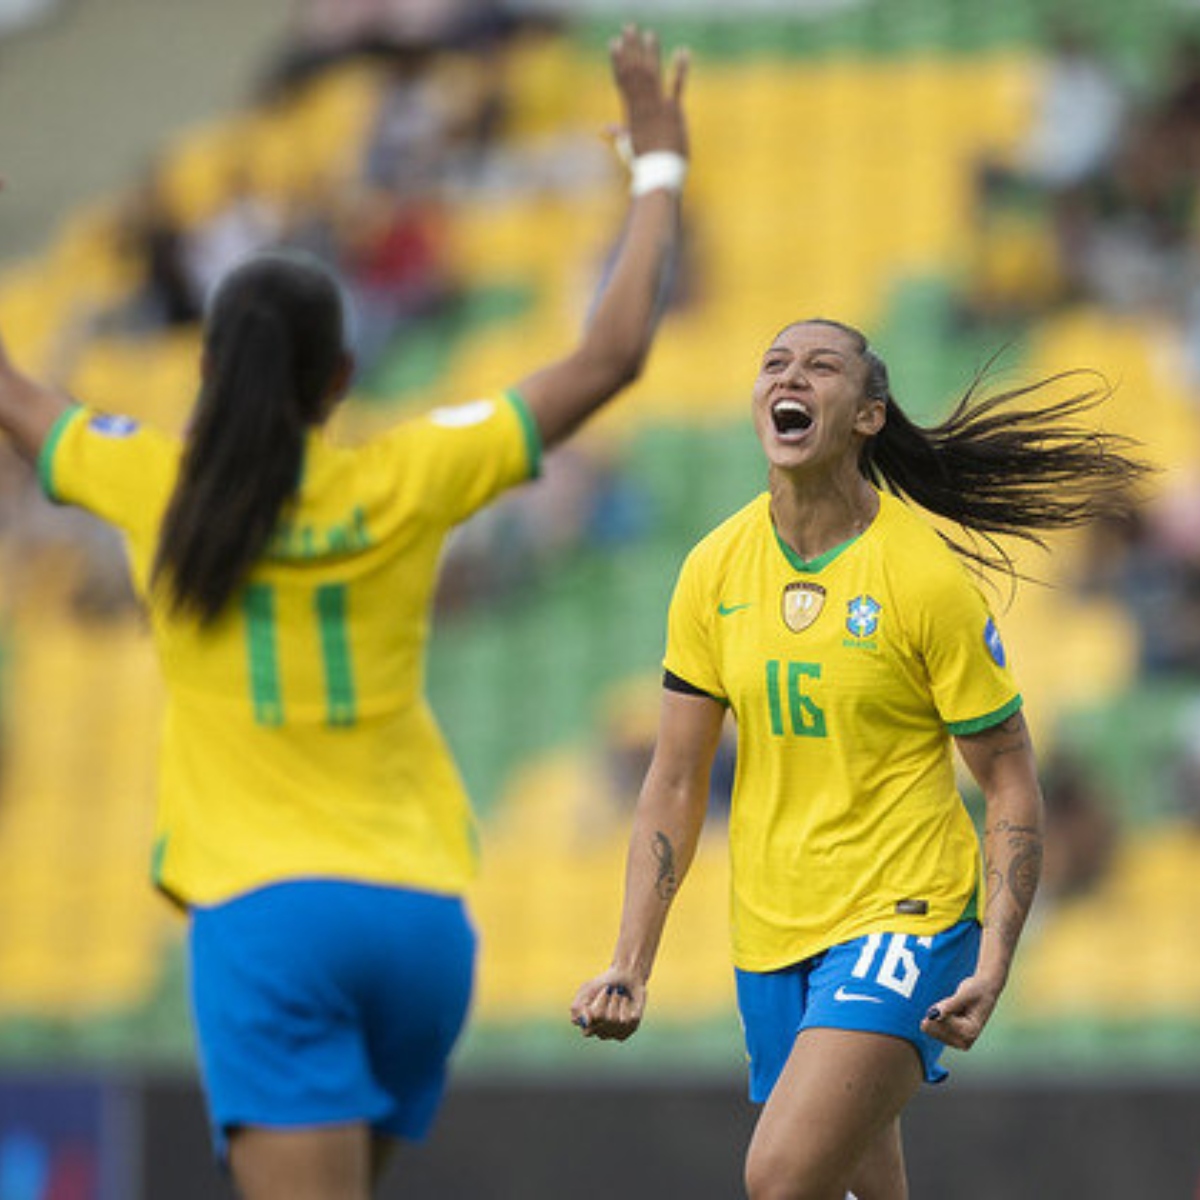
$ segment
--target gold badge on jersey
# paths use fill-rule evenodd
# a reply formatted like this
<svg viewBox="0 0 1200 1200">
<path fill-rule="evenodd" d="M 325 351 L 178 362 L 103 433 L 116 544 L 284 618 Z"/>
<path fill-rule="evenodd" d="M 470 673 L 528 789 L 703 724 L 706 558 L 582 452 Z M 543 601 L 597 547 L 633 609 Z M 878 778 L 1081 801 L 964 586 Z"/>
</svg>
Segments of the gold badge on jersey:
<svg viewBox="0 0 1200 1200">
<path fill-rule="evenodd" d="M 782 595 L 782 613 L 784 622 L 790 630 L 796 633 L 802 632 L 812 625 L 822 611 L 826 594 L 825 588 L 818 584 L 807 582 L 797 582 L 786 585 Z"/>
</svg>

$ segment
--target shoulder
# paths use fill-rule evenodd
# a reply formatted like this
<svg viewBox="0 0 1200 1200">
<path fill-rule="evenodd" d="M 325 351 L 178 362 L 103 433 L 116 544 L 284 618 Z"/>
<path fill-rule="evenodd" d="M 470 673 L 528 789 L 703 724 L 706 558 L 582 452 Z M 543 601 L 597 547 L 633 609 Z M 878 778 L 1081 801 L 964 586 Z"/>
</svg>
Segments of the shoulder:
<svg viewBox="0 0 1200 1200">
<path fill-rule="evenodd" d="M 511 447 L 518 447 L 527 461 L 529 476 L 538 474 L 542 449 L 534 420 L 521 396 L 512 390 L 481 398 L 438 406 L 406 417 L 366 441 L 360 448 L 366 457 L 390 458 L 433 459 L 443 455 L 477 455 L 490 445 L 500 456 L 509 453 Z"/>
<path fill-rule="evenodd" d="M 967 563 L 951 547 L 931 519 L 895 497 L 886 494 L 882 496 L 881 525 L 885 553 L 895 569 L 892 574 L 910 591 L 919 594 L 933 595 L 946 588 L 976 587 L 976 581 Z"/>
<path fill-rule="evenodd" d="M 179 438 L 131 417 L 76 405 L 62 412 L 42 446 L 38 460 L 38 470 L 43 489 L 51 499 L 61 499 L 62 489 L 78 480 L 83 484 L 91 473 L 115 472 L 122 486 L 128 490 L 157 484 L 160 475 L 169 475 L 177 464 L 182 444 Z M 136 463 L 136 473 L 130 473 Z"/>
</svg>

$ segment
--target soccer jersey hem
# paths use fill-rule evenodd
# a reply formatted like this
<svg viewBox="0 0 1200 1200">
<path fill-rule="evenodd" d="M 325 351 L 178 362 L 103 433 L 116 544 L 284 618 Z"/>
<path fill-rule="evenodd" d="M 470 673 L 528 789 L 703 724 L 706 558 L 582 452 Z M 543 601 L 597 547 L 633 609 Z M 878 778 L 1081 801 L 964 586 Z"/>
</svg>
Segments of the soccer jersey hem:
<svg viewBox="0 0 1200 1200">
<path fill-rule="evenodd" d="M 517 416 L 523 433 L 529 468 L 529 478 L 540 477 L 543 448 L 541 435 L 534 417 L 523 397 L 514 389 L 508 389 L 504 394 Z"/>
<path fill-rule="evenodd" d="M 999 724 L 1021 709 L 1023 702 L 1023 697 L 1019 694 L 1002 707 L 986 715 L 966 721 L 947 723 L 948 731 L 955 736 L 966 736 L 982 732 Z"/>
</svg>

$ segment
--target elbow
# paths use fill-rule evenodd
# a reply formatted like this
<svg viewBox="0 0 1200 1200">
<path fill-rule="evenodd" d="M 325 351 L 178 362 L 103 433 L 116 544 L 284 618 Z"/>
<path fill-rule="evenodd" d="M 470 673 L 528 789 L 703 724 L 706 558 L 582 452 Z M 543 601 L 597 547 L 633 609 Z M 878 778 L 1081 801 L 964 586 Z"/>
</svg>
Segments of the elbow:
<svg viewBox="0 0 1200 1200">
<path fill-rule="evenodd" d="M 634 384 L 642 375 L 648 356 L 649 347 L 644 344 L 625 348 L 611 349 L 597 356 L 595 363 L 595 373 L 598 391 L 607 396 L 613 396 Z"/>
<path fill-rule="evenodd" d="M 623 390 L 633 385 L 641 376 L 644 370 L 648 355 L 648 347 L 641 347 L 635 352 L 627 355 L 614 366 L 613 374 L 614 380 L 614 392 Z"/>
<path fill-rule="evenodd" d="M 602 379 L 615 391 L 632 384 L 640 377 L 647 362 L 654 339 L 654 323 L 640 318 L 636 319 L 596 321 L 586 332 L 577 350 L 578 360 L 597 378 Z"/>
</svg>

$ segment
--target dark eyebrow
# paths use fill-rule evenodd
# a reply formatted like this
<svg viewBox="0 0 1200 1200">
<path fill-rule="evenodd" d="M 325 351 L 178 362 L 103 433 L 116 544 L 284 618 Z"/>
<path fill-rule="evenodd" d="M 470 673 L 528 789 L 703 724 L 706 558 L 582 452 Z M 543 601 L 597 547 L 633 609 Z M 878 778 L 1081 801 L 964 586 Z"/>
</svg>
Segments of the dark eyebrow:
<svg viewBox="0 0 1200 1200">
<path fill-rule="evenodd" d="M 811 357 L 823 355 L 831 355 L 848 362 L 850 356 L 845 352 L 832 347 L 817 346 L 802 352 L 806 356 Z M 764 359 L 775 353 L 783 353 L 795 356 L 796 352 L 790 348 L 779 344 L 775 344 L 768 348 L 763 355 Z"/>
</svg>

